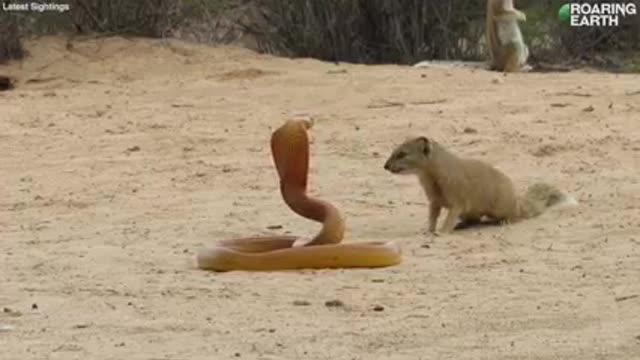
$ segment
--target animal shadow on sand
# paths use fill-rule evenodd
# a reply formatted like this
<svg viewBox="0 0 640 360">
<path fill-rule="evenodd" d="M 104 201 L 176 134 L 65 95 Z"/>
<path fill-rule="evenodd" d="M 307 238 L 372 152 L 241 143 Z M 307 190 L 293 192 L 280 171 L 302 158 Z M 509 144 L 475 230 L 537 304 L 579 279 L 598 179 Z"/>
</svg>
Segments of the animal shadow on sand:
<svg viewBox="0 0 640 360">
<path fill-rule="evenodd" d="M 480 220 L 467 220 L 459 221 L 457 225 L 454 227 L 454 231 L 458 231 L 478 229 L 482 229 L 482 228 L 499 226 L 503 225 L 503 220 L 487 219 L 482 219 Z"/>
</svg>

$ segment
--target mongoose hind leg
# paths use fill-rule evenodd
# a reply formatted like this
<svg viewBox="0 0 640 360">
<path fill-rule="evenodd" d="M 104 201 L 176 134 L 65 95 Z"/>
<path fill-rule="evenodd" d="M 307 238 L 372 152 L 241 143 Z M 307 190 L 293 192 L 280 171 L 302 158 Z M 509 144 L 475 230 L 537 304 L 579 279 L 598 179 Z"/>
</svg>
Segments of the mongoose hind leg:
<svg viewBox="0 0 640 360">
<path fill-rule="evenodd" d="M 439 231 L 442 233 L 451 233 L 454 229 L 462 213 L 462 209 L 457 207 L 451 207 L 448 211 L 447 215 L 443 224 Z"/>
<path fill-rule="evenodd" d="M 505 46 L 505 61 L 503 71 L 508 73 L 517 72 L 522 70 L 522 60 L 520 55 L 523 50 L 519 48 L 518 44 L 510 44 Z"/>
</svg>

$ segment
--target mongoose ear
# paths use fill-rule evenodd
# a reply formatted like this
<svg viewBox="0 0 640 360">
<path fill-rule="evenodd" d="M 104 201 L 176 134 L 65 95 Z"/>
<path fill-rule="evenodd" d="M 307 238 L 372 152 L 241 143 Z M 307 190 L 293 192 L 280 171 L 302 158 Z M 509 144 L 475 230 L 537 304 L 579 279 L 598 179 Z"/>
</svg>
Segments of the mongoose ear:
<svg viewBox="0 0 640 360">
<path fill-rule="evenodd" d="M 428 138 L 427 138 L 423 136 L 419 137 L 419 139 L 420 143 L 421 142 L 423 146 L 422 150 L 424 155 L 427 156 L 430 154 L 431 150 L 431 144 Z"/>
</svg>

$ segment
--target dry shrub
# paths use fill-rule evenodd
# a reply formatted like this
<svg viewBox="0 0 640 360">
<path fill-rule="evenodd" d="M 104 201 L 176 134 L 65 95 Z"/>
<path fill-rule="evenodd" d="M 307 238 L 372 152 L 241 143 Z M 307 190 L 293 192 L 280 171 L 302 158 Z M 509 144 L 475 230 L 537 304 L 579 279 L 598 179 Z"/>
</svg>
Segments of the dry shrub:
<svg viewBox="0 0 640 360">
<path fill-rule="evenodd" d="M 260 16 L 252 17 L 250 23 L 244 24 L 245 30 L 255 36 L 261 50 L 279 55 L 316 58 L 326 60 L 365 63 L 414 63 L 425 59 L 458 60 L 482 60 L 486 58 L 484 35 L 485 1 L 469 0 L 253 0 Z M 533 62 L 545 62 L 549 63 L 600 58 L 611 51 L 622 50 L 640 51 L 640 16 L 632 16 L 625 19 L 618 28 L 572 28 L 558 21 L 558 10 L 567 0 L 518 0 L 515 5 L 527 13 L 528 21 L 521 24 L 526 40 L 530 47 Z M 600 2 L 595 0 L 585 0 L 589 2 Z"/>
<path fill-rule="evenodd" d="M 25 55 L 25 50 L 24 50 L 17 20 L 7 15 L 2 15 L 0 18 L 0 64 L 3 64 L 10 60 L 15 60 L 22 59 Z"/>
<path fill-rule="evenodd" d="M 246 0 L 184 0 L 181 12 L 181 20 L 178 26 L 174 29 L 173 34 L 176 37 L 185 40 L 210 44 L 218 44 L 243 43 L 242 39 L 246 36 L 240 24 L 249 22 L 251 11 L 251 4 Z"/>
<path fill-rule="evenodd" d="M 182 38 L 203 42 L 241 42 L 268 53 L 293 57 L 310 57 L 323 60 L 362 63 L 392 63 L 409 64 L 428 59 L 451 60 L 484 60 L 486 56 L 484 36 L 485 0 L 215 0 L 60 0 L 71 4 L 70 13 L 29 15 L 29 19 L 16 19 L 6 22 L 7 15 L 0 14 L 0 61 L 23 56 L 18 29 L 25 34 L 36 34 L 59 31 L 73 31 L 81 33 L 126 34 L 153 37 L 176 35 Z M 531 62 L 552 64 L 601 61 L 595 65 L 610 66 L 611 52 L 640 52 L 640 16 L 631 16 L 623 20 L 621 26 L 610 28 L 573 28 L 559 22 L 557 14 L 559 7 L 568 0 L 518 0 L 515 5 L 527 13 L 528 21 L 520 24 L 531 51 Z M 596 0 L 583 0 L 578 2 L 600 2 Z"/>
<path fill-rule="evenodd" d="M 621 20 L 620 26 L 616 27 L 573 28 L 565 27 L 558 32 L 560 36 L 560 41 L 564 49 L 571 55 L 586 56 L 608 51 L 617 51 L 640 50 L 640 16 L 631 16 Z"/>
<path fill-rule="evenodd" d="M 560 23 L 558 19 L 558 10 L 567 1 L 563 0 L 542 1 L 538 0 L 522 0 L 517 3 L 526 11 L 528 19 L 522 26 L 525 38 L 531 48 L 532 62 L 559 63 L 573 64 L 578 63 L 588 63 L 609 68 L 615 68 L 624 65 L 618 60 L 620 52 L 640 52 L 640 16 L 630 16 L 621 19 L 620 26 L 616 27 L 572 27 L 567 24 Z M 573 1 L 579 3 L 600 3 L 601 1 L 591 0 Z M 630 2 L 627 0 L 622 0 L 619 2 Z"/>
<path fill-rule="evenodd" d="M 153 37 L 162 37 L 167 35 L 174 26 L 179 17 L 179 13 L 182 2 L 177 0 L 71 0 L 71 17 L 76 30 L 81 33 L 91 32 L 102 33 L 114 33 Z"/>
<path fill-rule="evenodd" d="M 244 25 L 246 30 L 255 36 L 261 49 L 268 52 L 292 56 L 312 57 L 327 60 L 366 63 L 410 63 L 426 58 L 453 59 L 478 59 L 483 49 L 477 45 L 482 41 L 484 3 L 476 0 L 413 0 L 409 1 L 385 0 L 255 0 L 254 3 L 259 12 L 259 17 Z"/>
</svg>

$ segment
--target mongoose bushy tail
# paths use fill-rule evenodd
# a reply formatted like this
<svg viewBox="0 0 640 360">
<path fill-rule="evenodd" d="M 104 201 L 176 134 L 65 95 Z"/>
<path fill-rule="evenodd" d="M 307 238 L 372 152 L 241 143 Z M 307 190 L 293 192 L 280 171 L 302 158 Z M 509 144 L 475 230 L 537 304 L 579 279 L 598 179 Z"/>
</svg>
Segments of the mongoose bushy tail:
<svg viewBox="0 0 640 360">
<path fill-rule="evenodd" d="M 524 194 L 518 196 L 519 219 L 528 219 L 540 215 L 547 209 L 554 206 L 563 205 L 577 205 L 577 200 L 566 192 L 550 184 L 539 182 L 541 183 L 535 183 L 527 188 Z"/>
</svg>

